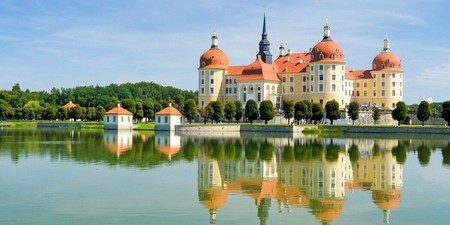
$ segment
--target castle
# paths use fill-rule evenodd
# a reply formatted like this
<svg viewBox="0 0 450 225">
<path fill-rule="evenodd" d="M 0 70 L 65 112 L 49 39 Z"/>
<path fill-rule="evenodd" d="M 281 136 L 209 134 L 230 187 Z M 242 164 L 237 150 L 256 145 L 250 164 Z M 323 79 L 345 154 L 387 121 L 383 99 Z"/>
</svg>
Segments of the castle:
<svg viewBox="0 0 450 225">
<path fill-rule="evenodd" d="M 352 101 L 356 101 L 362 106 L 376 106 L 385 109 L 393 109 L 398 101 L 403 101 L 403 78 L 402 61 L 395 53 L 391 52 L 388 37 L 384 41 L 384 49 L 372 59 L 372 69 L 362 70 L 350 69 L 347 65 L 344 52 L 340 45 L 332 39 L 330 26 L 325 25 L 323 39 L 307 52 L 301 53 L 294 53 L 290 50 L 286 50 L 282 45 L 279 49 L 279 56 L 273 61 L 266 27 L 266 19 L 264 15 L 262 37 L 259 43 L 259 50 L 254 61 L 247 65 L 230 66 L 227 54 L 219 48 L 218 37 L 213 34 L 211 48 L 200 57 L 200 64 L 198 70 L 198 107 L 202 108 L 212 101 L 220 101 L 224 104 L 228 101 L 240 101 L 244 104 L 251 99 L 260 102 L 266 100 L 271 100 L 276 109 L 280 109 L 282 102 L 286 100 L 319 102 L 323 104 L 331 100 L 336 100 L 342 109 Z"/>
</svg>

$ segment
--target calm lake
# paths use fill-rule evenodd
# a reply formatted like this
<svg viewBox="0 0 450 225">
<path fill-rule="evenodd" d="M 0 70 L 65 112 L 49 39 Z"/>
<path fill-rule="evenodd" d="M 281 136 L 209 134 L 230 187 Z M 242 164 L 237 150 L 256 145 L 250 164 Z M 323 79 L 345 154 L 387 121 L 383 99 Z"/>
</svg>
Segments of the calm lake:
<svg viewBox="0 0 450 225">
<path fill-rule="evenodd" d="M 314 137 L 296 137 L 292 135 L 244 134 L 235 134 L 185 135 L 179 136 L 172 133 L 145 133 L 36 129 L 12 129 L 0 128 L 0 224 L 156 224 L 160 225 L 187 224 L 272 224 L 344 224 L 348 225 L 371 224 L 450 224 L 450 138 L 446 136 L 423 136 L 416 138 L 407 135 Z"/>
</svg>

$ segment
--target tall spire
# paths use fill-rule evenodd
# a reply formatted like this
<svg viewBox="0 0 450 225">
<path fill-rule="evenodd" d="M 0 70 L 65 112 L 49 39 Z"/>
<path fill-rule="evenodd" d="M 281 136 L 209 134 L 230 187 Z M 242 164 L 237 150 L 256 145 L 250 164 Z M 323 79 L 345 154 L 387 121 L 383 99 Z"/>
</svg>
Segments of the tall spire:
<svg viewBox="0 0 450 225">
<path fill-rule="evenodd" d="M 267 40 L 266 23 L 265 12 L 264 14 L 263 25 L 262 38 L 260 42 L 259 43 L 259 51 L 257 55 L 257 56 L 260 55 L 262 59 L 265 63 L 272 63 L 272 55 L 270 52 L 270 43 L 268 39 Z"/>
<path fill-rule="evenodd" d="M 388 37 L 388 35 L 386 32 L 386 38 L 384 40 L 384 45 L 383 52 L 391 52 L 390 49 L 390 45 Z"/>
</svg>

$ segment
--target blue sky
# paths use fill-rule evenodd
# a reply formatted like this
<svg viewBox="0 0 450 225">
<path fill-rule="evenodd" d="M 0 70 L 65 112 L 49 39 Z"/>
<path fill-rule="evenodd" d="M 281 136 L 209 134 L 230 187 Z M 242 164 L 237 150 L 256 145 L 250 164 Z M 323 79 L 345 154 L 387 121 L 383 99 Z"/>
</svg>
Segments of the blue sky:
<svg viewBox="0 0 450 225">
<path fill-rule="evenodd" d="M 419 103 L 422 99 L 431 98 L 436 102 L 450 100 L 450 13 L 450 0 L 426 0 L 360 1 L 344 0 L 340 1 L 250 0 L 243 1 L 229 0 L 107 0 L 66 0 L 1 0 L 0 5 L 0 89 L 10 90 L 15 83 L 19 83 L 23 89 L 34 91 L 49 90 L 53 87 L 70 88 L 74 86 L 147 81 L 189 90 L 195 90 L 199 56 L 210 47 L 210 38 L 215 30 L 219 38 L 219 47 L 227 53 L 232 65 L 246 65 L 253 61 L 258 50 L 258 43 L 261 37 L 262 21 L 265 7 L 267 19 L 267 29 L 273 55 L 278 55 L 278 48 L 281 44 L 295 52 L 306 52 L 322 39 L 324 25 L 327 19 L 332 30 L 332 38 L 341 45 L 344 50 L 348 67 L 356 69 L 370 69 L 372 60 L 383 49 L 383 40 L 388 32 L 392 50 L 402 59 L 404 72 L 404 99 L 407 104 Z"/>
</svg>

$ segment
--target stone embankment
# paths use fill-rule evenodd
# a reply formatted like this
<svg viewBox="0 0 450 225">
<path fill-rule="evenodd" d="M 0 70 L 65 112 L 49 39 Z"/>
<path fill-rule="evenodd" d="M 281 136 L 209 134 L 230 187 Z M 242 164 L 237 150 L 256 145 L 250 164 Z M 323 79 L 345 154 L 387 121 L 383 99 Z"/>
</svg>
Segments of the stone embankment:
<svg viewBox="0 0 450 225">
<path fill-rule="evenodd" d="M 326 128 L 331 130 L 335 129 L 344 131 L 346 133 L 409 133 L 432 134 L 450 134 L 450 127 L 445 127 L 439 126 L 441 127 L 432 126 L 434 127 L 428 126 L 421 127 L 417 126 L 409 126 L 407 125 L 395 127 L 389 126 L 350 126 L 346 125 L 344 126 L 336 125 L 330 126 L 326 126 Z"/>
</svg>

